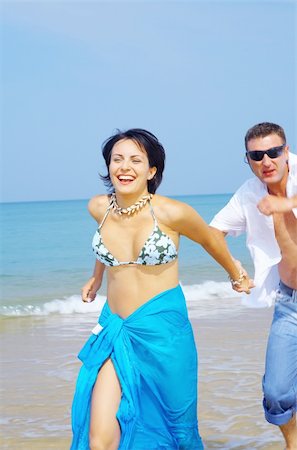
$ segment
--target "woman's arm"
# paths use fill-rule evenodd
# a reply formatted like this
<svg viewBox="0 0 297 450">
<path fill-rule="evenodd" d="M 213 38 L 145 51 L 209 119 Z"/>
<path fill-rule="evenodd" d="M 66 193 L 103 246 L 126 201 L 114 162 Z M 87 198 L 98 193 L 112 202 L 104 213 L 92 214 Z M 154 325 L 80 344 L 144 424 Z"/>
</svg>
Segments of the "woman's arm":
<svg viewBox="0 0 297 450">
<path fill-rule="evenodd" d="M 82 300 L 85 302 L 91 302 L 95 299 L 97 291 L 100 289 L 102 282 L 103 275 L 105 268 L 104 264 L 97 260 L 96 260 L 92 276 L 81 289 Z M 99 223 L 100 223 L 108 205 L 108 197 L 105 195 L 98 195 L 89 200 L 88 207 L 89 212 L 94 219 Z"/>
<path fill-rule="evenodd" d="M 232 283 L 232 286 L 236 291 L 250 293 L 249 289 L 253 286 L 252 280 L 245 276 L 243 278 L 241 270 L 237 266 L 230 252 L 224 239 L 220 239 L 212 229 L 206 223 L 196 211 L 190 206 L 181 202 L 176 202 L 174 201 L 171 208 L 171 222 L 174 229 L 181 234 L 198 243 L 227 271 L 231 280 L 241 282 L 237 284 Z"/>
<path fill-rule="evenodd" d="M 97 260 L 96 260 L 92 277 L 88 280 L 86 284 L 83 286 L 81 290 L 82 294 L 82 301 L 87 302 L 91 302 L 95 299 L 97 291 L 100 289 L 102 282 L 103 275 L 105 268 L 104 264 Z"/>
</svg>

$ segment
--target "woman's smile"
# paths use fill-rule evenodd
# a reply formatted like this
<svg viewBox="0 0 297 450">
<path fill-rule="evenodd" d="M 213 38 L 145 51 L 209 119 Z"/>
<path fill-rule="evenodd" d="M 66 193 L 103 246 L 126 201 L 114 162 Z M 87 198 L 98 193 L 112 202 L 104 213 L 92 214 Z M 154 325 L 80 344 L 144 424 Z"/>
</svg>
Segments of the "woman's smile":
<svg viewBox="0 0 297 450">
<path fill-rule="evenodd" d="M 122 185 L 128 185 L 132 183 L 135 179 L 136 178 L 131 175 L 120 175 L 117 177 L 119 181 Z"/>
</svg>

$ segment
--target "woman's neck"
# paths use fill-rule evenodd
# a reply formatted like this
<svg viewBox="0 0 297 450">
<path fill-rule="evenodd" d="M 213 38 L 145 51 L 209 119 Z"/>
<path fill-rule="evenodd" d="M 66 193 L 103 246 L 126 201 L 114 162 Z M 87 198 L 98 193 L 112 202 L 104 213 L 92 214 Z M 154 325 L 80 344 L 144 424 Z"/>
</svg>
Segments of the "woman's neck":
<svg viewBox="0 0 297 450">
<path fill-rule="evenodd" d="M 149 195 L 149 192 L 146 190 L 141 193 L 137 193 L 125 194 L 117 192 L 115 192 L 116 196 L 117 203 L 120 208 L 127 208 L 132 205 L 133 205 L 145 196 Z"/>
</svg>

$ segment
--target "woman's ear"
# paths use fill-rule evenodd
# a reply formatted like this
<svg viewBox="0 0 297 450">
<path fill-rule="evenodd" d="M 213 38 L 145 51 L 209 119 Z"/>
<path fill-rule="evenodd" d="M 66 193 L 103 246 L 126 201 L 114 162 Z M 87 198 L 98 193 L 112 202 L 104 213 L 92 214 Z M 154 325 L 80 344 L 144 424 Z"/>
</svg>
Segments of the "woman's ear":
<svg viewBox="0 0 297 450">
<path fill-rule="evenodd" d="M 148 180 L 154 179 L 153 178 L 155 175 L 157 171 L 157 168 L 155 167 L 150 167 L 149 171 Z"/>
</svg>

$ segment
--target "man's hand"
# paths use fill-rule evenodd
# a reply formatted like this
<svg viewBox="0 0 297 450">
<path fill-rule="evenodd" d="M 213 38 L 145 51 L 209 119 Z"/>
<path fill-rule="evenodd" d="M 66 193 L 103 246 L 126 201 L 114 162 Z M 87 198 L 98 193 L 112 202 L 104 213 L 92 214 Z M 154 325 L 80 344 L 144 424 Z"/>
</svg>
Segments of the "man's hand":
<svg viewBox="0 0 297 450">
<path fill-rule="evenodd" d="M 282 213 L 291 211 L 294 207 L 294 199 L 292 198 L 280 197 L 273 195 L 268 195 L 263 198 L 260 201 L 257 206 L 260 212 L 263 214 L 268 216 L 274 213 Z"/>
</svg>

